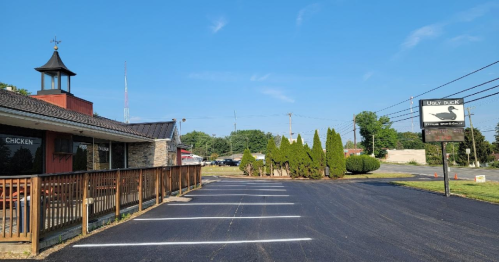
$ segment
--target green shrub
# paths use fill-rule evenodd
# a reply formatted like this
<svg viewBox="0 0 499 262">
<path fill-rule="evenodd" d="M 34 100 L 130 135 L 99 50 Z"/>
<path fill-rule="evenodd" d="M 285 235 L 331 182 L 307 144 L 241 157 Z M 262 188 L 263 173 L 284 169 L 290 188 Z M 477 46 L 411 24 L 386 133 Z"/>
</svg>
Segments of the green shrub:
<svg viewBox="0 0 499 262">
<path fill-rule="evenodd" d="M 351 156 L 346 159 L 346 170 L 354 174 L 368 173 L 368 172 L 376 170 L 380 168 L 380 161 L 377 159 L 366 155 L 363 155 L 359 156 Z"/>
<path fill-rule="evenodd" d="M 355 156 L 351 156 L 346 159 L 346 170 L 352 173 L 362 173 L 363 171 L 363 160 L 361 156 L 357 156 L 353 155 Z"/>
<path fill-rule="evenodd" d="M 408 162 L 408 164 L 412 165 L 416 165 L 416 166 L 420 164 L 415 160 L 414 159 Z"/>
<path fill-rule="evenodd" d="M 491 163 L 490 166 L 495 168 L 499 168 L 499 161 L 495 161 Z"/>
</svg>

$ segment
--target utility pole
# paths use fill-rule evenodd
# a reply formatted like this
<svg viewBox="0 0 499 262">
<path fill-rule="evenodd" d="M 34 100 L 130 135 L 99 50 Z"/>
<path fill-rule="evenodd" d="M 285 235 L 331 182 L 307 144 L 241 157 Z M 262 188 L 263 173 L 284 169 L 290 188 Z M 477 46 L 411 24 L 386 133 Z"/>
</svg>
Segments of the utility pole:
<svg viewBox="0 0 499 262">
<path fill-rule="evenodd" d="M 291 143 L 292 140 L 292 113 L 288 113 L 289 117 L 289 137 Z"/>
<path fill-rule="evenodd" d="M 372 135 L 372 140 L 373 138 L 372 142 L 372 146 L 373 150 L 372 154 L 373 158 L 375 156 L 374 151 L 374 135 Z"/>
<path fill-rule="evenodd" d="M 234 109 L 234 120 L 235 118 L 234 127 L 234 132 L 237 133 L 237 121 L 236 112 Z"/>
<path fill-rule="evenodd" d="M 473 127 L 471 117 L 472 113 L 471 115 L 470 110 L 473 108 L 468 107 L 467 109 L 470 123 L 472 138 L 474 154 L 475 162 L 475 167 L 479 167 L 479 163 L 477 157 L 476 151 L 476 147 L 475 143 Z"/>
<path fill-rule="evenodd" d="M 410 132 L 414 133 L 414 128 L 413 113 L 413 96 L 411 96 L 410 99 L 410 105 L 411 119 L 412 131 Z"/>
<path fill-rule="evenodd" d="M 354 140 L 354 149 L 358 149 L 356 147 L 356 116 L 354 113 L 353 118 L 353 124 Z"/>
</svg>

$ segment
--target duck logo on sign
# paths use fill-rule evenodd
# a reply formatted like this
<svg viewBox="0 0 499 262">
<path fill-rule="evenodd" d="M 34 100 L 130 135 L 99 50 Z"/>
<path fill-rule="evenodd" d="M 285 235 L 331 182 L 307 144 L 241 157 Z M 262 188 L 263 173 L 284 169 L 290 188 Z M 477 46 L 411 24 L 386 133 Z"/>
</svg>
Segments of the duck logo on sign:
<svg viewBox="0 0 499 262">
<path fill-rule="evenodd" d="M 465 127 L 465 120 L 464 99 L 460 98 L 458 99 L 436 99 L 420 100 L 420 114 L 421 128 L 442 127 Z"/>
</svg>

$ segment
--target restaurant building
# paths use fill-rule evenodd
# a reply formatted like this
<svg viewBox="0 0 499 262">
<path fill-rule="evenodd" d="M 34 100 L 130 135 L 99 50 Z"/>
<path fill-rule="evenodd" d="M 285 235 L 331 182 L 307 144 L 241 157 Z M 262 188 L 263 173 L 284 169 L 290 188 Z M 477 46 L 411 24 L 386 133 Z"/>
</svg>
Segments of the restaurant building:
<svg viewBox="0 0 499 262">
<path fill-rule="evenodd" d="M 0 90 L 0 176 L 9 175 L 52 173 L 144 167 L 149 167 L 181 164 L 180 152 L 183 147 L 174 121 L 128 124 L 94 115 L 92 102 L 79 98 L 72 93 L 71 80 L 76 74 L 68 69 L 62 61 L 55 46 L 55 51 L 47 63 L 40 67 L 34 69 L 42 74 L 40 88 L 36 95 L 26 96 L 7 90 Z"/>
</svg>

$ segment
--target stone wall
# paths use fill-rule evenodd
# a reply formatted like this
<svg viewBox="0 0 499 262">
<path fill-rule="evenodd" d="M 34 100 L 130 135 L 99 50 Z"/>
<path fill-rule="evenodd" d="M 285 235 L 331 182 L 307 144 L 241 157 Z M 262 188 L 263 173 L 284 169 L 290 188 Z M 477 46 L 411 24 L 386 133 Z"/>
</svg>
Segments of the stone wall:
<svg viewBox="0 0 499 262">
<path fill-rule="evenodd" d="M 148 167 L 161 166 L 167 165 L 167 141 L 163 140 L 159 140 L 151 143 L 132 143 L 128 144 L 128 168 L 144 167 Z"/>
<path fill-rule="evenodd" d="M 426 157 L 425 150 L 423 149 L 418 150 L 412 149 L 406 149 L 404 150 L 387 150 L 387 153 L 385 161 L 387 162 L 400 163 L 407 163 L 411 161 L 416 161 L 417 163 L 425 165 L 426 163 Z"/>
</svg>

